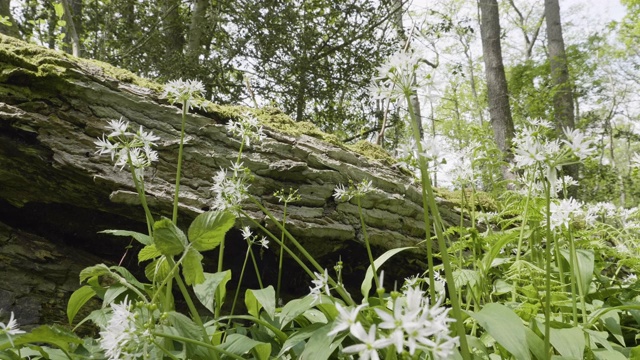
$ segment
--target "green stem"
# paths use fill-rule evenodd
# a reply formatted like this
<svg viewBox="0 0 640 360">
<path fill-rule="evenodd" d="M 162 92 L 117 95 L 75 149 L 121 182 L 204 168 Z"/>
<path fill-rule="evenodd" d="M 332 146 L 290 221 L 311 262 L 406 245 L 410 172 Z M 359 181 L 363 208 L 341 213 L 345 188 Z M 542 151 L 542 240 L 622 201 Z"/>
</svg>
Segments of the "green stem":
<svg viewBox="0 0 640 360">
<path fill-rule="evenodd" d="M 321 274 L 325 271 L 306 250 L 273 216 L 267 209 L 252 196 L 248 196 L 263 212 L 285 235 L 296 247 L 302 254 Z M 241 214 L 242 214 L 256 224 L 260 229 L 277 243 L 284 248 L 287 252 L 303 269 L 310 277 L 315 278 L 314 274 L 296 254 L 267 229 L 249 216 L 241 210 Z M 328 279 L 329 284 L 333 286 L 338 293 L 346 303 L 348 305 L 355 305 L 355 302 L 344 288 L 329 276 Z"/>
<path fill-rule="evenodd" d="M 360 196 L 356 196 L 356 199 L 361 226 L 364 238 L 365 244 L 371 267 L 373 272 L 374 282 L 376 287 L 376 291 L 381 288 L 383 284 L 380 284 L 378 276 L 369 241 L 366 230 L 366 225 L 364 221 L 360 199 Z"/>
<path fill-rule="evenodd" d="M 461 354 L 464 360 L 471 360 L 465 329 L 462 317 L 462 311 L 458 299 L 448 252 L 442 229 L 442 222 L 437 205 L 435 200 L 426 162 L 423 156 L 421 156 L 422 150 L 420 133 L 417 124 L 417 120 L 410 99 L 410 94 L 405 94 L 410 114 L 414 137 L 418 148 L 418 156 L 421 169 L 422 179 L 423 198 L 425 217 L 426 232 L 429 234 L 428 226 L 427 202 L 433 218 L 436 235 L 444 269 L 447 288 L 449 292 L 453 316 L 456 320 L 455 324 L 456 332 L 459 337 L 460 342 Z M 433 284 L 433 268 L 430 268 L 430 280 Z M 431 248 L 431 242 L 427 240 L 427 249 Z M 434 297 L 433 292 L 430 296 Z M 426 238 L 430 239 L 430 235 Z M 429 258 L 428 260 L 434 261 Z"/>
<path fill-rule="evenodd" d="M 208 343 L 190 338 L 186 338 L 186 337 L 168 334 L 160 332 L 156 332 L 152 332 L 153 335 L 181 342 L 195 345 L 204 347 L 208 349 L 225 355 L 235 359 L 244 360 L 243 358 L 237 355 L 225 350 L 212 345 Z"/>
<path fill-rule="evenodd" d="M 183 106 L 182 111 L 181 131 L 177 166 L 174 197 L 173 210 L 172 220 L 175 225 L 177 225 L 180 183 L 183 152 L 184 141 L 185 133 L 186 117 L 187 113 L 187 100 L 184 100 L 182 106 Z"/>
<path fill-rule="evenodd" d="M 263 289 L 264 287 L 259 269 L 252 247 L 249 248 L 249 253 L 251 257 L 251 258 L 259 285 L 260 289 Z"/>
<path fill-rule="evenodd" d="M 249 256 L 249 254 L 251 247 L 251 243 L 249 239 L 247 237 L 246 242 L 247 240 L 248 247 L 243 263 L 238 283 L 234 297 L 231 310 L 230 312 L 230 316 L 233 316 L 240 289 L 244 275 Z M 231 319 L 230 318 L 227 326 L 229 329 Z"/>
<path fill-rule="evenodd" d="M 276 294 L 276 298 L 277 302 L 280 299 L 281 281 L 282 276 L 283 262 L 284 249 L 281 245 L 280 248 L 279 255 L 278 274 Z M 286 221 L 286 217 L 287 203 L 286 201 L 284 202 L 283 215 L 282 226 L 285 227 Z M 284 233 L 282 233 L 281 236 L 281 242 L 284 243 Z"/>
<path fill-rule="evenodd" d="M 220 320 L 231 319 L 248 320 L 264 326 L 273 332 L 278 339 L 279 340 L 284 343 L 288 338 L 287 334 L 282 331 L 275 326 L 271 323 L 259 318 L 253 316 L 247 315 L 236 315 L 234 316 L 225 316 L 220 318 Z"/>
<path fill-rule="evenodd" d="M 146 199 L 144 187 L 144 181 L 139 181 L 137 177 L 135 172 L 135 168 L 133 167 L 131 157 L 129 152 L 127 151 L 129 169 L 130 169 L 135 187 L 139 197 L 140 201 L 145 213 L 148 231 L 149 236 L 152 237 L 153 235 L 152 228 L 154 221 L 148 206 Z"/>
<path fill-rule="evenodd" d="M 550 339 L 551 305 L 551 250 L 553 238 L 550 225 L 550 185 L 548 181 L 545 181 L 546 207 L 546 224 L 547 242 L 545 248 L 545 265 L 546 269 L 545 284 L 545 325 L 544 348 L 544 352 L 549 358 L 551 354 Z"/>
</svg>

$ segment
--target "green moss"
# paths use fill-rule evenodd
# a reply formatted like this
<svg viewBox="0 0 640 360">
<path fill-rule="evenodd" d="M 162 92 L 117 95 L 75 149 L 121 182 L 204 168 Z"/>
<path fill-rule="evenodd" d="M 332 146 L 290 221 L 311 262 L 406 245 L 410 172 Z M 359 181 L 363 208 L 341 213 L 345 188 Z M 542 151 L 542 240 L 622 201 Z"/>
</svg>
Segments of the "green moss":
<svg viewBox="0 0 640 360">
<path fill-rule="evenodd" d="M 368 158 L 380 161 L 390 166 L 397 162 L 386 150 L 381 147 L 377 145 L 364 140 L 361 140 L 356 143 L 352 145 L 348 145 L 347 147 L 352 150 L 361 154 L 362 154 Z"/>
<path fill-rule="evenodd" d="M 461 207 L 464 203 L 467 209 L 473 192 L 469 189 L 465 190 L 464 199 L 462 195 L 462 191 L 458 190 L 453 191 L 447 189 L 439 188 L 434 190 L 437 196 L 439 196 L 456 206 Z M 490 194 L 482 192 L 476 191 L 474 201 L 476 210 L 489 211 L 498 211 L 498 207 L 495 199 Z"/>
</svg>

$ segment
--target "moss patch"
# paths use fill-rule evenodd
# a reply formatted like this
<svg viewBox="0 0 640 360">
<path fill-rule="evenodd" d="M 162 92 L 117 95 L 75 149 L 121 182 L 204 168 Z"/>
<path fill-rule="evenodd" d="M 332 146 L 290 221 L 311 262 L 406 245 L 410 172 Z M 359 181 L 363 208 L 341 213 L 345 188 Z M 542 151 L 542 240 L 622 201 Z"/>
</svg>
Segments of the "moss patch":
<svg viewBox="0 0 640 360">
<path fill-rule="evenodd" d="M 464 199 L 461 190 L 456 190 L 454 191 L 442 188 L 434 189 L 437 196 L 439 196 L 458 207 L 463 207 L 462 205 L 465 204 L 465 208 L 469 209 L 469 204 L 473 190 L 464 190 Z M 490 194 L 477 191 L 475 193 L 475 210 L 488 211 L 498 211 L 498 207 L 495 199 Z"/>
</svg>

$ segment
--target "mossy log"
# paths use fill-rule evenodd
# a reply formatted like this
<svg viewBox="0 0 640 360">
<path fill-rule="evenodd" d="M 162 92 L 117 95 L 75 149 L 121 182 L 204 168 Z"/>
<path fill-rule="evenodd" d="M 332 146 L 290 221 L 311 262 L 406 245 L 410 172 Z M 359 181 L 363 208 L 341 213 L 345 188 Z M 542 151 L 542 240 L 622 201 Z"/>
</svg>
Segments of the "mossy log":
<svg viewBox="0 0 640 360">
<path fill-rule="evenodd" d="M 0 228 L 0 307 L 18 312 L 41 311 L 45 300 L 58 307 L 51 319 L 43 314 L 20 319 L 25 324 L 50 321 L 61 314 L 81 266 L 90 265 L 99 259 L 137 267 L 135 251 L 126 252 L 127 240 L 96 233 L 105 229 L 146 230 L 145 219 L 128 172 L 115 170 L 109 158 L 96 155 L 94 141 L 103 134 L 107 120 L 123 118 L 135 127 L 142 126 L 161 138 L 157 148 L 159 159 L 147 178 L 146 192 L 154 217 L 170 216 L 182 110 L 161 99 L 161 86 L 105 64 L 76 58 L 0 35 L 0 220 L 3 224 Z M 390 165 L 384 156 L 371 157 L 342 145 L 308 124 L 296 124 L 276 109 L 255 109 L 210 104 L 187 118 L 179 224 L 184 229 L 196 215 L 210 208 L 212 176 L 218 169 L 227 167 L 236 158 L 240 142 L 226 133 L 225 124 L 245 111 L 251 111 L 264 123 L 267 139 L 244 150 L 242 160 L 255 176 L 249 191 L 278 218 L 282 215 L 282 206 L 272 194 L 279 189 L 298 189 L 302 200 L 287 207 L 287 228 L 321 263 L 329 268 L 341 258 L 345 264 L 345 271 L 362 271 L 367 264 L 356 202 L 336 202 L 332 196 L 336 185 L 368 179 L 378 190 L 362 199 L 363 212 L 369 238 L 376 254 L 402 246 L 417 246 L 415 250 L 403 253 L 389 271 L 399 276 L 424 271 L 424 230 L 421 195 L 411 177 Z M 232 268 L 242 262 L 245 253 L 236 230 L 228 235 L 226 261 Z M 459 216 L 455 202 L 440 200 L 444 221 L 458 224 Z M 286 278 L 292 292 L 297 285 L 305 292 L 309 281 L 295 264 L 288 263 L 288 273 L 302 274 L 301 279 Z M 275 274 L 276 245 L 262 255 L 266 276 Z M 277 230 L 256 207 L 249 203 L 244 207 L 252 218 L 272 229 Z M 54 268 L 69 270 L 59 276 L 39 276 L 33 285 L 24 279 L 38 271 L 48 272 L 55 262 Z M 17 241 L 24 233 L 38 241 Z M 235 227 L 251 224 L 245 219 L 239 219 Z M 214 264 L 217 257 L 213 251 L 206 260 Z"/>
</svg>

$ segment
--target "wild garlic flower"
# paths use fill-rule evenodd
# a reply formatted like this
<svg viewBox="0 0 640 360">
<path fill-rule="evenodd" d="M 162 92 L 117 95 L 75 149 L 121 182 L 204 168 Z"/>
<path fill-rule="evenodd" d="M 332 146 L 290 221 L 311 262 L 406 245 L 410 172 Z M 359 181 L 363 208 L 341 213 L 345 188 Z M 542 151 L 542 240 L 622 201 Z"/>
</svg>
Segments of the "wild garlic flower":
<svg viewBox="0 0 640 360">
<path fill-rule="evenodd" d="M 248 197 L 249 180 L 248 169 L 243 167 L 241 163 L 232 165 L 232 172 L 230 177 L 226 169 L 220 169 L 213 178 L 213 183 L 211 190 L 214 196 L 212 207 L 215 210 L 229 211 L 237 213 L 241 205 Z"/>
<path fill-rule="evenodd" d="M 393 100 L 411 94 L 412 91 L 422 86 L 424 77 L 417 74 L 420 64 L 421 58 L 417 53 L 413 52 L 399 51 L 392 55 L 384 64 L 377 68 L 377 75 L 373 79 L 373 84 L 370 88 L 373 99 L 389 99 Z"/>
<path fill-rule="evenodd" d="M 388 346 L 392 343 L 390 339 L 384 338 L 377 338 L 377 332 L 376 325 L 372 325 L 369 329 L 369 333 L 365 330 L 362 324 L 358 321 L 351 329 L 350 334 L 361 342 L 344 348 L 343 353 L 358 353 L 361 360 L 379 360 L 380 358 L 377 350 L 386 348 Z"/>
<path fill-rule="evenodd" d="M 263 141 L 266 137 L 263 131 L 263 129 L 258 120 L 255 116 L 248 112 L 246 112 L 236 121 L 230 120 L 226 127 L 228 132 L 235 136 L 240 138 L 245 145 L 250 146 L 252 141 L 259 143 Z"/>
<path fill-rule="evenodd" d="M 335 305 L 339 315 L 334 322 L 334 326 L 327 336 L 332 336 L 346 330 L 350 330 L 357 322 L 357 318 L 360 310 L 369 305 L 366 303 L 361 304 L 354 308 L 350 307 L 344 307 L 337 302 Z"/>
<path fill-rule="evenodd" d="M 330 292 L 329 283 L 328 270 L 324 268 L 324 272 L 322 274 L 314 272 L 315 279 L 311 281 L 314 287 L 310 287 L 310 295 L 314 297 L 314 302 L 318 302 L 324 292 L 327 296 L 331 296 Z"/>
<path fill-rule="evenodd" d="M 144 131 L 141 125 L 139 130 L 134 132 L 130 130 L 130 124 L 122 119 L 109 121 L 105 129 L 110 132 L 93 142 L 97 147 L 96 153 L 100 155 L 109 155 L 114 163 L 114 167 L 121 170 L 127 165 L 132 167 L 138 179 L 144 178 L 144 169 L 151 166 L 152 163 L 158 160 L 158 155 L 156 151 L 152 149 L 160 138 L 154 135 L 149 131 Z"/>
<path fill-rule="evenodd" d="M 354 185 L 350 184 L 348 188 L 341 184 L 337 185 L 334 191 L 333 196 L 337 202 L 339 200 L 344 201 L 350 201 L 352 198 L 357 197 L 361 198 L 368 193 L 378 190 L 372 186 L 372 180 L 363 180 L 359 183 Z"/>
<path fill-rule="evenodd" d="M 161 97 L 166 98 L 173 104 L 177 102 L 182 104 L 186 104 L 187 109 L 191 109 L 192 106 L 198 106 L 203 102 L 205 90 L 203 83 L 197 80 L 185 80 L 179 79 L 170 81 L 164 86 L 164 91 Z"/>
<path fill-rule="evenodd" d="M 19 329 L 17 321 L 14 316 L 13 310 L 10 315 L 10 319 L 6 324 L 0 321 L 0 334 L 6 334 L 7 337 L 12 347 L 14 346 L 12 336 L 13 336 L 25 333 L 25 331 Z"/>
<path fill-rule="evenodd" d="M 282 202 L 286 204 L 298 201 L 302 200 L 301 199 L 301 197 L 298 192 L 298 189 L 294 189 L 290 188 L 288 193 L 285 197 L 285 193 L 284 189 L 279 190 L 274 193 L 274 195 L 278 200 L 278 202 Z"/>
<path fill-rule="evenodd" d="M 585 134 L 581 131 L 577 129 L 564 128 L 564 132 L 567 140 L 562 140 L 580 160 L 583 160 L 590 156 L 594 154 L 596 150 L 593 146 L 594 145 L 592 140 L 586 138 Z"/>
<path fill-rule="evenodd" d="M 564 199 L 550 204 L 550 226 L 551 230 L 559 229 L 564 226 L 568 228 L 571 221 L 576 219 L 578 217 L 583 215 L 582 204 L 574 199 L 570 198 L 568 199 Z"/>
<path fill-rule="evenodd" d="M 246 240 L 251 244 L 257 244 L 266 249 L 268 249 L 268 246 L 269 242 L 266 237 L 262 236 L 259 240 L 257 234 L 255 237 L 253 234 L 249 226 L 244 226 L 241 231 L 242 236 Z"/>
<path fill-rule="evenodd" d="M 384 309 L 376 308 L 375 311 L 381 320 L 378 327 L 390 332 L 389 340 L 395 347 L 399 354 L 406 350 L 413 356 L 418 349 L 432 354 L 433 358 L 440 359 L 450 358 L 458 344 L 458 337 L 451 337 L 449 333 L 449 324 L 455 320 L 448 316 L 449 309 L 441 305 L 442 297 L 436 304 L 429 304 L 429 300 L 425 293 L 417 287 L 408 287 L 403 292 L 402 296 L 397 297 L 392 305 L 393 309 Z"/>
<path fill-rule="evenodd" d="M 124 359 L 137 359 L 142 357 L 146 359 L 154 358 L 153 354 L 158 352 L 153 343 L 154 338 L 151 332 L 152 326 L 155 322 L 148 312 L 136 307 L 126 297 L 122 303 L 111 303 L 111 316 L 105 327 L 99 332 L 100 336 L 99 343 L 105 354 L 109 360 Z"/>
</svg>

